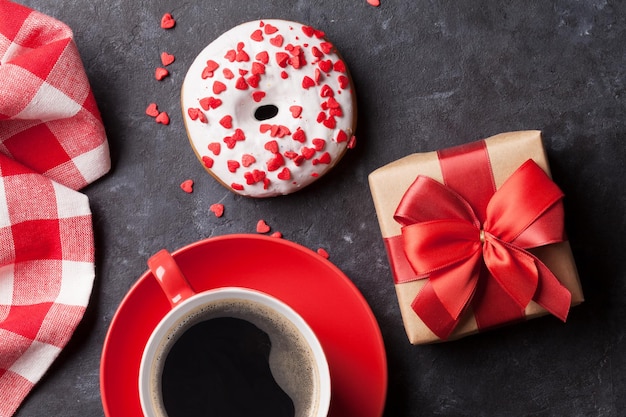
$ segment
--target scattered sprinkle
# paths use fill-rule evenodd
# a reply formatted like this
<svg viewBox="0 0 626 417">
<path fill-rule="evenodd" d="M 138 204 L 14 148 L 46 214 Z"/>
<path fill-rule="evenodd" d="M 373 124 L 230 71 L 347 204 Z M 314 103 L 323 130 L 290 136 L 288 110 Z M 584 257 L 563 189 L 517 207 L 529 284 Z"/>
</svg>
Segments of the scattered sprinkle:
<svg viewBox="0 0 626 417">
<path fill-rule="evenodd" d="M 194 183 L 193 180 L 189 179 L 184 181 L 180 184 L 181 189 L 187 193 L 192 193 L 193 191 L 193 187 Z"/>
<path fill-rule="evenodd" d="M 158 67 L 155 71 L 155 78 L 159 81 L 163 80 L 163 79 L 169 75 L 169 71 L 167 69 L 160 67 Z"/>
<path fill-rule="evenodd" d="M 270 231 L 270 228 L 264 220 L 260 220 L 257 222 L 256 229 L 257 233 L 266 233 Z"/>
<path fill-rule="evenodd" d="M 167 66 L 171 64 L 175 61 L 175 56 L 166 52 L 162 52 L 161 55 L 161 62 L 163 66 Z"/>
<path fill-rule="evenodd" d="M 269 236 L 277 238 L 282 238 L 283 236 L 281 232 L 277 231 L 274 232 Z"/>
<path fill-rule="evenodd" d="M 159 113 L 157 104 L 155 103 L 150 103 L 146 109 L 145 113 L 149 116 L 153 117 L 157 117 Z"/>
<path fill-rule="evenodd" d="M 222 217 L 222 216 L 224 212 L 224 205 L 219 203 L 214 203 L 216 204 L 212 204 L 209 209 L 215 216 L 219 218 Z"/>
<path fill-rule="evenodd" d="M 165 125 L 169 125 L 170 121 L 169 116 L 167 112 L 160 112 L 156 117 L 156 122 Z"/>
<path fill-rule="evenodd" d="M 380 6 L 380 1 L 378 0 L 367 0 L 368 4 L 372 5 L 372 6 L 376 7 Z"/>
<path fill-rule="evenodd" d="M 174 27 L 176 23 L 176 21 L 170 13 L 165 13 L 162 17 L 160 25 L 161 25 L 161 28 L 166 29 L 170 29 Z"/>
<path fill-rule="evenodd" d="M 316 252 L 321 256 L 327 259 L 329 258 L 329 254 L 326 250 L 322 248 L 318 248 Z"/>
</svg>

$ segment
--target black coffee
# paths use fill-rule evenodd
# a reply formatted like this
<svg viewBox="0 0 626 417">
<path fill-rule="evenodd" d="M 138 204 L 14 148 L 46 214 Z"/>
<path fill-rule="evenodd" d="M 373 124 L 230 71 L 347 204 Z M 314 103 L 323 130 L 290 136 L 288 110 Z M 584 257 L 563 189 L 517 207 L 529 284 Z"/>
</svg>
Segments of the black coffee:
<svg viewBox="0 0 626 417">
<path fill-rule="evenodd" d="M 269 364 L 269 358 L 272 347 L 269 336 L 253 324 L 245 320 L 231 317 L 221 317 L 198 322 L 187 329 L 172 346 L 164 362 L 161 381 L 162 387 L 163 403 L 169 417 L 189 417 L 202 416 L 231 417 L 295 417 L 294 401 L 279 387 L 272 375 Z"/>
</svg>

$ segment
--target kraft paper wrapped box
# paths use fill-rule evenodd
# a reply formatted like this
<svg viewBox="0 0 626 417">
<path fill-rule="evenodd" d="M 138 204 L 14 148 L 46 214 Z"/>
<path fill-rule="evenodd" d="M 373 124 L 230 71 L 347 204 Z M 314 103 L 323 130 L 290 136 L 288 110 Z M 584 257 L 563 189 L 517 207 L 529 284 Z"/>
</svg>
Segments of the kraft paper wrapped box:
<svg viewBox="0 0 626 417">
<path fill-rule="evenodd" d="M 378 169 L 370 174 L 369 183 L 384 243 L 388 254 L 400 309 L 408 339 L 414 345 L 455 339 L 483 330 L 551 313 L 565 321 L 569 307 L 583 302 L 583 294 L 571 250 L 563 229 L 562 191 L 552 182 L 540 131 L 520 131 L 500 134 L 487 139 L 439 151 L 412 154 Z"/>
</svg>

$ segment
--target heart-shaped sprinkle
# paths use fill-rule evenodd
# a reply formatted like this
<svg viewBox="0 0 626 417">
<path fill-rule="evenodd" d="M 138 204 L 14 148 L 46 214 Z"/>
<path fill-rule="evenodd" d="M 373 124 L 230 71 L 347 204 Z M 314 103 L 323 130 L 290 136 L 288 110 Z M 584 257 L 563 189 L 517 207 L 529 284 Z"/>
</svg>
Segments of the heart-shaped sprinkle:
<svg viewBox="0 0 626 417">
<path fill-rule="evenodd" d="M 170 29 L 174 27 L 176 22 L 172 15 L 169 13 L 165 13 L 162 17 L 160 24 L 161 28 L 166 29 Z"/>
<path fill-rule="evenodd" d="M 259 102 L 265 97 L 266 93 L 262 91 L 256 91 L 252 93 L 252 97 L 255 102 Z"/>
<path fill-rule="evenodd" d="M 278 144 L 276 140 L 270 140 L 272 141 L 268 141 L 264 146 L 265 149 L 275 154 L 278 153 Z"/>
<path fill-rule="evenodd" d="M 224 205 L 219 203 L 214 203 L 216 204 L 212 204 L 209 209 L 213 214 L 214 212 L 215 217 L 219 217 L 218 218 L 222 217 L 222 216 L 224 212 Z"/>
<path fill-rule="evenodd" d="M 356 136 L 353 135 L 350 139 L 347 146 L 348 148 L 349 149 L 353 149 L 356 145 L 357 140 Z"/>
<path fill-rule="evenodd" d="M 188 110 L 188 114 L 191 120 L 198 120 L 202 123 L 208 123 L 208 120 L 204 113 L 200 109 L 196 108 L 189 108 Z"/>
<path fill-rule="evenodd" d="M 263 40 L 263 33 L 260 29 L 256 29 L 251 35 L 250 38 L 255 41 L 260 42 Z"/>
<path fill-rule="evenodd" d="M 266 233 L 270 231 L 270 228 L 264 220 L 260 220 L 257 222 L 256 229 L 257 233 Z"/>
<path fill-rule="evenodd" d="M 283 236 L 281 232 L 277 231 L 273 232 L 270 236 L 276 238 L 282 238 Z"/>
<path fill-rule="evenodd" d="M 223 117 L 219 122 L 224 128 L 228 129 L 232 128 L 232 116 L 228 115 L 227 115 Z"/>
<path fill-rule="evenodd" d="M 268 171 L 272 172 L 278 170 L 278 169 L 285 164 L 284 158 L 280 153 L 276 153 L 274 157 L 267 162 L 267 167 Z"/>
<path fill-rule="evenodd" d="M 338 72 L 346 73 L 346 69 L 345 64 L 343 61 L 339 60 L 335 62 L 333 66 L 333 69 Z"/>
<path fill-rule="evenodd" d="M 209 143 L 208 148 L 215 156 L 219 155 L 221 151 L 221 144 L 218 142 L 211 142 L 213 143 Z"/>
<path fill-rule="evenodd" d="M 155 78 L 160 81 L 162 80 L 169 75 L 169 71 L 167 69 L 160 67 L 155 70 Z"/>
<path fill-rule="evenodd" d="M 160 112 L 156 117 L 156 122 L 165 125 L 169 125 L 170 121 L 169 117 L 167 113 L 168 112 Z"/>
<path fill-rule="evenodd" d="M 326 73 L 330 72 L 330 71 L 332 68 L 332 61 L 330 60 L 323 60 L 319 62 L 318 65 L 320 69 L 321 70 Z"/>
<path fill-rule="evenodd" d="M 154 117 L 158 116 L 159 113 L 158 108 L 156 103 L 150 103 L 145 112 L 149 116 Z"/>
<path fill-rule="evenodd" d="M 181 189 L 187 193 L 192 193 L 193 189 L 194 182 L 190 179 L 183 181 L 180 185 Z"/>
<path fill-rule="evenodd" d="M 234 74 L 230 69 L 226 68 L 223 69 L 223 74 L 225 78 L 229 80 L 234 78 L 235 75 Z"/>
<path fill-rule="evenodd" d="M 301 154 L 308 160 L 312 158 L 316 151 L 312 148 L 304 147 L 301 150 Z"/>
<path fill-rule="evenodd" d="M 306 137 L 305 133 L 302 129 L 298 128 L 292 135 L 292 139 L 302 143 L 305 143 L 306 141 Z"/>
<path fill-rule="evenodd" d="M 227 163 L 228 170 L 232 173 L 235 173 L 240 166 L 240 164 L 238 161 L 234 160 L 228 160 Z"/>
<path fill-rule="evenodd" d="M 342 75 L 341 74 L 338 78 L 339 85 L 341 89 L 345 89 L 347 88 L 349 84 L 349 80 L 346 76 Z"/>
<path fill-rule="evenodd" d="M 256 160 L 253 155 L 248 154 L 244 154 L 243 156 L 242 154 L 242 164 L 244 167 L 248 167 L 253 164 Z"/>
<path fill-rule="evenodd" d="M 271 38 L 269 42 L 274 46 L 276 47 L 280 47 L 283 45 L 284 39 L 282 35 L 278 35 L 273 38 Z"/>
<path fill-rule="evenodd" d="M 254 58 L 264 64 L 268 64 L 269 62 L 269 55 L 267 51 L 261 51 L 263 52 L 259 52 Z"/>
<path fill-rule="evenodd" d="M 329 258 L 329 254 L 326 250 L 322 248 L 318 248 L 316 252 L 321 256 L 326 259 L 328 259 Z"/>
<path fill-rule="evenodd" d="M 290 170 L 286 167 L 285 167 L 278 173 L 277 177 L 282 180 L 287 180 L 291 179 L 291 174 Z"/>
<path fill-rule="evenodd" d="M 233 183 L 232 182 L 231 187 L 233 190 L 242 191 L 244 190 L 244 186 L 238 183 Z"/>
<path fill-rule="evenodd" d="M 203 156 L 202 159 L 202 161 L 205 167 L 210 169 L 211 168 L 213 167 L 214 161 L 211 157 L 207 156 Z"/>
<path fill-rule="evenodd" d="M 237 52 L 234 50 L 230 50 L 225 54 L 224 58 L 225 58 L 230 62 L 234 62 L 237 55 Z"/>
<path fill-rule="evenodd" d="M 337 135 L 336 140 L 337 143 L 341 143 L 347 141 L 348 139 L 347 134 L 342 130 L 340 130 Z"/>
<path fill-rule="evenodd" d="M 274 26 L 270 24 L 266 24 L 264 27 L 264 30 L 265 34 L 272 34 L 278 31 L 278 29 Z"/>
<path fill-rule="evenodd" d="M 223 83 L 219 81 L 215 81 L 213 85 L 213 90 L 214 94 L 219 94 L 224 91 L 226 90 L 226 85 Z"/>
<path fill-rule="evenodd" d="M 293 118 L 297 118 L 301 116 L 302 110 L 303 110 L 301 106 L 293 105 L 295 106 L 291 106 L 289 109 L 291 112 Z"/>
<path fill-rule="evenodd" d="M 175 56 L 166 52 L 162 52 L 161 55 L 161 63 L 165 66 L 167 66 L 171 64 L 175 61 Z"/>
<path fill-rule="evenodd" d="M 324 139 L 318 138 L 316 138 L 312 140 L 312 143 L 317 151 L 320 151 L 324 149 L 326 142 Z"/>
<path fill-rule="evenodd" d="M 313 79 L 308 76 L 305 76 L 302 81 L 302 88 L 307 89 L 316 85 Z"/>
<path fill-rule="evenodd" d="M 258 75 L 265 74 L 265 65 L 261 63 L 257 62 L 252 63 L 252 67 L 251 71 L 253 75 Z"/>
<path fill-rule="evenodd" d="M 376 7 L 380 6 L 380 1 L 378 0 L 367 0 L 367 3 L 371 5 L 372 6 Z"/>
</svg>

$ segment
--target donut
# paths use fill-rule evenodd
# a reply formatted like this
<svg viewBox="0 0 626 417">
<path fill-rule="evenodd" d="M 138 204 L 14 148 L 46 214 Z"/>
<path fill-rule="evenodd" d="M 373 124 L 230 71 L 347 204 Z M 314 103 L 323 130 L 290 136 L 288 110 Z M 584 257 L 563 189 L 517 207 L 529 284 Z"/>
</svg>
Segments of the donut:
<svg viewBox="0 0 626 417">
<path fill-rule="evenodd" d="M 301 189 L 326 174 L 355 143 L 354 130 L 356 126 L 356 108 L 353 84 L 345 63 L 323 32 L 301 23 L 282 20 L 260 20 L 240 24 L 221 35 L 202 50 L 190 66 L 183 83 L 181 93 L 181 104 L 188 138 L 197 157 L 207 171 L 223 185 L 237 194 L 252 197 L 268 197 L 288 194 Z"/>
</svg>

